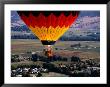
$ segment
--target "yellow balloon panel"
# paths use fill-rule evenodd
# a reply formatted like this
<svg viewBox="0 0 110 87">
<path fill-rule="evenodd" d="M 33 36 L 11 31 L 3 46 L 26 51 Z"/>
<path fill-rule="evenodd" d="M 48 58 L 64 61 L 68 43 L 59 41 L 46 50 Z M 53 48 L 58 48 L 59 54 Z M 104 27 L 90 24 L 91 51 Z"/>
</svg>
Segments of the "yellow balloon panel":
<svg viewBox="0 0 110 87">
<path fill-rule="evenodd" d="M 41 40 L 45 40 L 54 41 L 58 40 L 64 33 L 68 30 L 69 26 L 66 27 L 64 26 L 60 28 L 58 25 L 56 28 L 54 28 L 51 26 L 48 28 L 47 28 L 43 26 L 41 28 L 39 27 L 35 27 L 29 26 L 30 30 Z"/>
</svg>

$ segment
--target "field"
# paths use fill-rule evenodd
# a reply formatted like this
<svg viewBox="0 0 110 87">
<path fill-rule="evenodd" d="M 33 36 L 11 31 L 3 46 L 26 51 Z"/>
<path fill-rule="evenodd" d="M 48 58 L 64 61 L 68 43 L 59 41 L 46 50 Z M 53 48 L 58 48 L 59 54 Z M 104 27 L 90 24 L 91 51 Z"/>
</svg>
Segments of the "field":
<svg viewBox="0 0 110 87">
<path fill-rule="evenodd" d="M 49 72 L 42 72 L 39 74 L 43 76 L 41 77 L 60 77 L 77 76 L 82 76 L 82 74 L 80 74 L 81 70 L 85 71 L 83 72 L 83 76 L 100 76 L 99 73 L 98 68 L 95 74 L 93 73 L 95 72 L 91 71 L 92 74 L 87 74 L 85 70 L 87 70 L 88 65 L 89 66 L 94 67 L 99 67 L 101 66 L 97 64 L 100 64 L 100 42 L 96 41 L 57 41 L 53 47 L 53 54 L 55 55 L 63 57 L 61 58 L 65 58 L 69 59 L 73 57 L 71 56 L 77 56 L 83 61 L 89 60 L 89 64 L 88 62 L 84 63 L 82 62 L 78 63 L 75 63 L 71 61 L 52 61 L 47 64 L 49 64 L 48 67 L 45 68 L 49 70 Z M 12 39 L 11 42 L 11 54 L 18 54 L 18 55 L 23 53 L 32 52 L 36 52 L 41 56 L 45 55 L 43 53 L 43 51 L 44 47 L 39 40 L 22 39 Z M 11 65 L 11 69 L 14 70 L 14 68 L 17 72 L 16 73 L 17 76 L 18 72 L 17 69 L 20 69 L 17 67 L 22 67 L 26 68 L 27 67 L 31 67 L 32 70 L 33 65 L 37 67 L 39 65 L 41 69 L 44 66 L 45 62 L 43 61 L 38 61 L 40 60 L 35 61 L 27 60 L 23 60 L 25 61 L 16 62 L 12 62 Z M 29 77 L 37 76 L 38 78 L 38 74 L 36 73 L 33 74 L 32 71 L 30 75 L 29 73 Z M 77 68 L 75 69 L 74 70 L 73 69 L 70 70 L 70 65 L 71 67 L 72 68 L 76 66 L 74 64 L 78 65 L 77 66 Z M 76 71 L 73 71 L 75 70 L 77 70 L 78 73 L 79 71 L 79 74 L 71 73 Z M 87 66 L 86 67 L 86 69 L 85 69 L 81 67 L 85 67 L 83 65 Z M 96 61 L 95 62 L 91 61 L 91 59 Z M 12 76 L 18 77 L 14 74 Z M 18 74 L 22 75 L 23 75 L 23 71 L 22 74 L 20 73 Z M 72 67 L 71 65 L 72 63 Z M 63 69 L 62 67 L 63 65 Z M 69 71 L 67 71 L 68 69 Z M 86 74 L 84 74 L 85 72 Z"/>
<path fill-rule="evenodd" d="M 100 42 L 92 41 L 57 41 L 53 47 L 53 53 L 56 55 L 58 55 L 66 57 L 70 57 L 74 55 L 76 55 L 80 57 L 81 59 L 85 59 L 90 58 L 100 59 Z M 36 51 L 42 53 L 42 52 L 44 48 L 44 47 L 39 40 L 32 40 L 26 39 L 28 40 L 24 39 L 12 39 L 11 42 L 11 52 L 12 54 L 16 54 L 25 53 L 30 51 L 33 52 L 31 51 Z M 71 45 L 79 44 L 80 42 L 81 46 L 79 47 L 71 47 Z"/>
</svg>

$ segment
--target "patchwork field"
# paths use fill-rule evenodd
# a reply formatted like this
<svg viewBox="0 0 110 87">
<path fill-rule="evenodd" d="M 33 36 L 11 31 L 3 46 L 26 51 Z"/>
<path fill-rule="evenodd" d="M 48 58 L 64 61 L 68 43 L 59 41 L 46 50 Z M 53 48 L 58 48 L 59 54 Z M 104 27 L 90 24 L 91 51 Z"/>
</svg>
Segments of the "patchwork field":
<svg viewBox="0 0 110 87">
<path fill-rule="evenodd" d="M 63 58 L 67 58 L 69 59 L 73 56 L 77 56 L 82 60 L 87 60 L 91 61 L 91 59 L 95 60 L 95 62 L 92 62 L 92 67 L 99 67 L 100 61 L 100 42 L 88 41 L 57 41 L 53 47 L 53 54 L 57 56 L 57 55 L 63 57 Z M 18 54 L 18 55 L 22 53 L 31 52 L 38 52 L 40 56 L 44 55 L 43 52 L 44 47 L 39 40 L 17 39 L 12 39 L 11 42 L 11 53 L 14 54 Z M 52 61 L 47 64 L 49 64 L 48 67 L 45 68 L 50 71 L 46 72 L 41 72 L 40 70 L 40 75 L 43 77 L 63 77 L 74 76 L 77 74 L 71 74 L 74 70 L 73 71 L 69 69 L 75 67 L 74 62 L 68 61 Z M 28 67 L 32 68 L 34 66 L 40 66 L 40 68 L 39 69 L 44 66 L 45 62 L 41 61 L 35 61 L 37 62 L 26 60 L 18 62 L 13 62 L 11 63 L 11 67 L 12 71 L 14 68 L 16 72 L 18 68 L 19 67 L 24 67 L 24 68 Z M 83 62 L 77 63 L 79 62 L 75 63 L 78 65 L 77 71 L 79 72 L 78 76 L 80 77 L 80 72 L 83 72 L 80 70 L 84 70 L 83 74 L 85 77 L 86 70 L 85 72 L 83 66 Z M 28 74 L 30 78 L 31 77 L 38 77 L 38 74 L 36 73 L 31 72 L 31 74 Z M 12 76 L 17 77 L 17 75 L 20 75 L 25 76 L 23 72 L 22 73 L 18 72 L 16 74 L 12 73 Z M 86 63 L 85 64 L 86 67 L 90 64 Z M 95 76 L 93 75 L 95 74 L 91 74 L 87 76 Z M 95 75 L 98 76 L 101 74 L 97 73 Z M 66 68 L 62 68 L 62 66 L 66 66 Z M 71 63 L 72 65 L 70 68 Z M 64 70 L 67 69 L 66 71 Z M 97 71 L 98 73 L 98 68 Z M 66 72 L 67 71 L 69 72 Z"/>
<path fill-rule="evenodd" d="M 53 47 L 53 53 L 56 55 L 58 55 L 66 57 L 70 57 L 74 55 L 76 55 L 83 59 L 92 58 L 99 59 L 100 57 L 100 42 L 92 41 L 57 41 Z M 35 51 L 37 51 L 41 53 L 42 53 L 42 52 L 44 48 L 45 47 L 41 44 L 40 40 L 34 40 L 26 39 L 28 40 L 24 39 L 12 39 L 11 42 L 11 50 L 12 54 L 18 54 L 27 52 L 32 51 L 30 52 Z M 77 47 L 71 47 L 71 45 L 76 45 L 74 44 L 78 44 L 82 45 L 79 47 L 75 46 Z"/>
</svg>

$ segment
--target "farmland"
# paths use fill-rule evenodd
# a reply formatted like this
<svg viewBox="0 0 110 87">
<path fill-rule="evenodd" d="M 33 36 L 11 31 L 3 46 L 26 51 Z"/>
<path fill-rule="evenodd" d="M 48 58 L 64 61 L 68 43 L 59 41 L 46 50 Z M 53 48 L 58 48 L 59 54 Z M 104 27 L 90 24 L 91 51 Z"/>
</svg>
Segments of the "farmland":
<svg viewBox="0 0 110 87">
<path fill-rule="evenodd" d="M 100 44 L 99 42 L 89 41 L 91 42 L 87 41 L 57 41 L 53 47 L 53 50 L 54 54 L 64 56 L 70 56 L 77 55 L 81 58 L 98 58 L 99 60 L 100 56 Z M 15 54 L 24 53 L 28 51 L 37 51 L 42 53 L 42 52 L 44 48 L 44 47 L 39 40 L 32 40 L 26 39 L 28 40 L 20 39 L 22 40 L 18 39 L 19 40 L 15 39 L 12 39 L 11 46 L 11 50 L 12 54 Z M 78 44 L 80 43 L 82 47 L 71 47 L 71 45 Z"/>
<path fill-rule="evenodd" d="M 100 67 L 100 42 L 96 41 L 57 41 L 53 47 L 53 54 L 59 56 L 63 58 L 68 58 L 68 59 L 74 56 L 78 56 L 82 62 L 74 62 L 62 60 L 58 61 L 52 61 L 46 65 L 44 61 L 37 60 L 39 61 L 26 60 L 18 62 L 12 62 L 11 65 L 12 70 L 16 69 L 17 71 L 17 68 L 25 71 L 25 68 L 30 69 L 32 71 L 30 75 L 31 76 L 36 75 L 34 76 L 39 76 L 38 74 L 33 74 L 33 67 L 35 68 L 37 67 L 40 72 L 40 75 L 44 76 L 42 77 L 49 77 L 53 76 L 55 77 L 76 76 L 80 76 L 80 74 L 75 74 L 76 70 L 79 73 L 83 73 L 83 70 L 85 74 L 81 74 L 81 76 L 94 76 L 94 73 L 95 72 L 91 71 L 92 74 L 91 75 L 87 73 L 86 72 L 87 69 L 88 71 L 87 67 Z M 38 56 L 41 57 L 44 55 L 43 52 L 44 47 L 39 40 L 23 39 L 12 39 L 11 42 L 11 54 L 16 54 L 18 55 L 22 53 L 32 52 L 36 52 L 40 55 Z M 99 71 L 96 71 L 96 76 L 99 76 Z M 49 70 L 48 72 L 47 70 L 45 74 L 45 69 Z M 43 68 L 44 68 L 44 71 L 40 70 Z M 64 70 L 68 70 L 68 72 L 66 71 Z M 74 73 L 73 75 L 73 71 L 75 71 Z M 21 75 L 20 72 L 19 74 Z M 29 71 L 28 73 L 30 73 Z"/>
</svg>

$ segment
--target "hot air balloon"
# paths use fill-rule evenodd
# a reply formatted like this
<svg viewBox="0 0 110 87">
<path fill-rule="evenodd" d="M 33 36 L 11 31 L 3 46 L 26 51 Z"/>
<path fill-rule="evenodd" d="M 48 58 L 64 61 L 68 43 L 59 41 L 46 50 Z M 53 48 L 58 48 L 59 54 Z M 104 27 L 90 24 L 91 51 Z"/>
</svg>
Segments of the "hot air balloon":
<svg viewBox="0 0 110 87">
<path fill-rule="evenodd" d="M 76 19 L 78 17 L 79 11 L 17 11 L 17 13 L 18 13 L 20 17 L 29 28 L 40 40 L 45 47 L 44 51 L 45 55 L 49 58 L 52 57 L 52 45 L 54 45 L 57 40 L 66 32 Z"/>
</svg>

